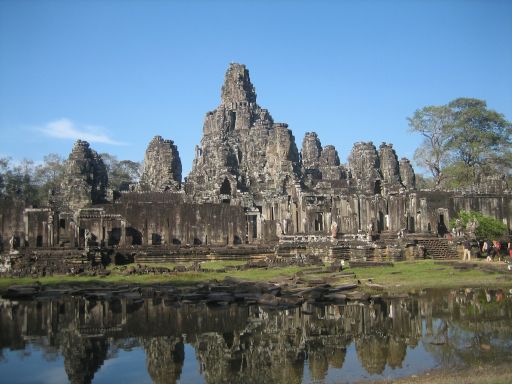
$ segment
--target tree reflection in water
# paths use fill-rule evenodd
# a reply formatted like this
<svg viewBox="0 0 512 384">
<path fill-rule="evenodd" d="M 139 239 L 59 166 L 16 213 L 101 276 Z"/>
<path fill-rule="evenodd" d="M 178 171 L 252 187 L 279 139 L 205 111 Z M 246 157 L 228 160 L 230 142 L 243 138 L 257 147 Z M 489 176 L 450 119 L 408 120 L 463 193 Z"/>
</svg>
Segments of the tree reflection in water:
<svg viewBox="0 0 512 384">
<path fill-rule="evenodd" d="M 508 292 L 500 291 L 455 290 L 425 292 L 411 297 L 375 298 L 370 302 L 350 302 L 344 305 L 315 306 L 306 304 L 299 308 L 279 310 L 243 305 L 209 306 L 205 304 L 178 304 L 161 299 L 138 299 L 131 296 L 112 296 L 108 299 L 65 296 L 52 300 L 17 302 L 4 300 L 0 302 L 0 375 L 7 349 L 25 351 L 30 344 L 37 346 L 48 362 L 60 354 L 69 381 L 73 383 L 91 383 L 106 360 L 118 358 L 118 351 L 131 351 L 142 348 L 146 357 L 146 370 L 154 383 L 172 383 L 182 380 L 187 359 L 196 359 L 203 379 L 208 383 L 301 383 L 305 380 L 322 381 L 334 374 L 343 375 L 347 370 L 347 354 L 353 344 L 363 375 L 400 376 L 409 350 L 419 348 L 427 351 L 437 364 L 464 365 L 509 360 L 512 347 L 512 300 Z M 196 355 L 185 356 L 185 343 L 191 346 Z M 419 362 L 418 369 L 428 369 Z"/>
</svg>

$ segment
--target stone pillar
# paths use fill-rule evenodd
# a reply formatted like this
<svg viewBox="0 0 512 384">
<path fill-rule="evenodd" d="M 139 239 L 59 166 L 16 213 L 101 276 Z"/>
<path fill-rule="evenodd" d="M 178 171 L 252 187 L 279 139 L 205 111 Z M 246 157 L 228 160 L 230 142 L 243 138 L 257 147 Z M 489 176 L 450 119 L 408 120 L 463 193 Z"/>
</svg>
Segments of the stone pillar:
<svg viewBox="0 0 512 384">
<path fill-rule="evenodd" d="M 147 220 L 145 220 L 145 223 L 142 232 L 143 239 L 142 244 L 144 245 L 148 245 L 148 236 L 149 230 Z"/>
<path fill-rule="evenodd" d="M 420 200 L 421 214 L 421 232 L 427 232 L 428 230 L 429 217 L 428 214 L 428 208 L 426 198 L 421 198 Z"/>
<path fill-rule="evenodd" d="M 109 229 L 112 230 L 112 221 L 108 221 L 105 223 L 104 221 L 104 225 L 103 229 L 104 233 L 104 241 L 105 245 L 108 245 L 109 243 Z"/>
<path fill-rule="evenodd" d="M 49 241 L 48 246 L 53 247 L 54 245 L 54 226 L 53 221 L 52 223 L 48 223 L 48 235 Z"/>
<path fill-rule="evenodd" d="M 261 238 L 262 230 L 262 219 L 261 214 L 258 213 L 257 216 L 256 224 L 257 226 L 257 236 L 259 240 Z"/>
<path fill-rule="evenodd" d="M 227 241 L 228 245 L 233 245 L 234 243 L 234 227 L 233 222 L 229 222 L 228 225 L 228 237 Z"/>
<path fill-rule="evenodd" d="M 42 246 L 47 247 L 48 245 L 48 232 L 47 221 L 43 221 L 42 224 Z M 38 244 L 33 244 L 36 245 Z M 37 240 L 37 237 L 36 238 Z"/>
<path fill-rule="evenodd" d="M 104 232 L 105 232 L 103 216 L 100 216 L 99 229 L 99 241 L 100 247 L 104 240 Z"/>
<path fill-rule="evenodd" d="M 75 225 L 75 230 L 73 234 L 73 241 L 75 245 L 76 246 L 80 247 L 81 246 L 80 241 L 80 227 L 77 225 Z"/>
<path fill-rule="evenodd" d="M 125 246 L 126 244 L 126 222 L 125 220 L 121 220 L 121 233 L 120 244 L 121 246 Z"/>
<path fill-rule="evenodd" d="M 29 223 L 28 212 L 24 211 L 23 215 L 24 227 L 25 237 L 25 241 L 28 242 L 30 238 L 29 233 Z"/>
<path fill-rule="evenodd" d="M 250 245 L 253 241 L 253 227 L 252 216 L 247 216 L 248 220 L 249 219 L 247 223 L 248 238 L 248 242 Z"/>
</svg>

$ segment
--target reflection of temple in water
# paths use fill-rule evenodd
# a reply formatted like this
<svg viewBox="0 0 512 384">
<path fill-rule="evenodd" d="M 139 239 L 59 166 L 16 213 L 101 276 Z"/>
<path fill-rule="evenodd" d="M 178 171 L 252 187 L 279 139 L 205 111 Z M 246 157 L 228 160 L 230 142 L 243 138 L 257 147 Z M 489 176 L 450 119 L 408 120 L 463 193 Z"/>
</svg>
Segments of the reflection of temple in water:
<svg viewBox="0 0 512 384">
<path fill-rule="evenodd" d="M 207 383 L 257 383 L 261 382 L 302 383 L 307 365 L 312 380 L 323 380 L 331 368 L 342 369 L 348 348 L 353 344 L 362 367 L 370 374 L 381 374 L 385 368 L 400 368 L 405 360 L 408 347 L 415 348 L 421 339 L 433 341 L 428 348 L 440 358 L 461 359 L 483 358 L 477 353 L 468 353 L 466 344 L 471 341 L 461 329 L 478 333 L 478 340 L 489 340 L 492 333 L 494 340 L 511 340 L 512 300 L 501 292 L 455 291 L 409 298 L 377 299 L 369 303 L 350 302 L 345 305 L 313 306 L 304 303 L 303 307 L 281 311 L 269 310 L 256 306 L 208 306 L 204 304 L 175 304 L 162 299 L 133 299 L 121 297 L 102 300 L 98 297 L 64 297 L 57 300 L 18 302 L 0 301 L 0 348 L 24 349 L 28 339 L 50 353 L 57 351 L 64 357 L 64 367 L 71 383 L 89 383 L 113 350 L 125 340 L 145 350 L 147 371 L 154 383 L 173 383 L 180 379 L 186 357 L 184 343 L 189 343 L 193 348 L 203 376 Z M 492 347 L 498 353 L 507 353 L 505 342 L 503 348 L 498 345 Z M 438 343 L 442 338 L 442 345 L 434 348 Z"/>
</svg>

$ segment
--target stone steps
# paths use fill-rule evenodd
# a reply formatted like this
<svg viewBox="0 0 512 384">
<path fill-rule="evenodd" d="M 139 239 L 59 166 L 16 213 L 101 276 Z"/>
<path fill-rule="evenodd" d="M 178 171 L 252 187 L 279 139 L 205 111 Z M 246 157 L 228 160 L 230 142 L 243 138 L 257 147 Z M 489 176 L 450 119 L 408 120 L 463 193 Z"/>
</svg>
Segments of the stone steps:
<svg viewBox="0 0 512 384">
<path fill-rule="evenodd" d="M 427 252 L 426 258 L 432 258 L 437 260 L 450 259 L 458 258 L 457 250 L 451 247 L 447 239 L 441 238 L 424 238 L 422 239 L 417 239 L 417 244 L 424 246 Z"/>
</svg>

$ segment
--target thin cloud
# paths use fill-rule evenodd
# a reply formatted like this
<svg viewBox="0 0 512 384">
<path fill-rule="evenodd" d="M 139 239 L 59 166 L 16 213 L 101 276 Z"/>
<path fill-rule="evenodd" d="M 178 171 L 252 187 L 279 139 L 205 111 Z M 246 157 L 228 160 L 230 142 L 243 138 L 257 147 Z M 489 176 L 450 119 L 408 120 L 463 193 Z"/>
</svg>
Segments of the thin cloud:
<svg viewBox="0 0 512 384">
<path fill-rule="evenodd" d="M 108 136 L 105 128 L 96 126 L 86 125 L 80 125 L 66 118 L 62 118 L 46 124 L 39 130 L 48 136 L 60 139 L 71 139 L 75 140 L 79 139 L 87 141 L 91 143 L 101 143 L 115 145 L 122 145 L 126 144 L 113 139 Z"/>
</svg>

